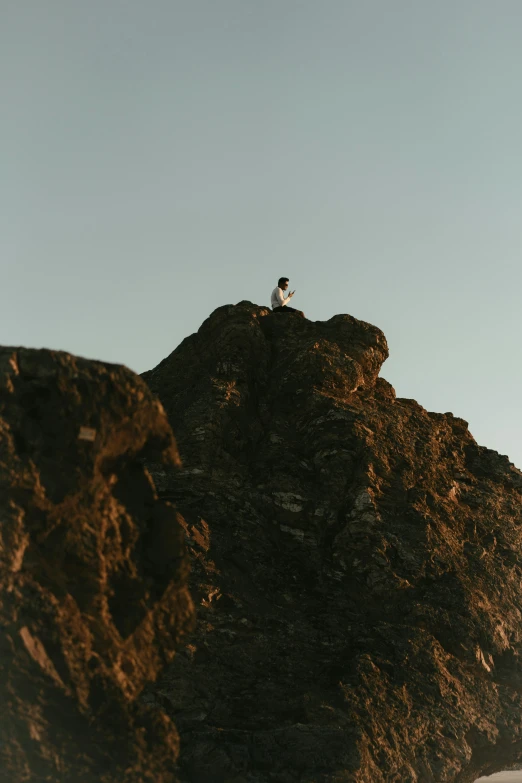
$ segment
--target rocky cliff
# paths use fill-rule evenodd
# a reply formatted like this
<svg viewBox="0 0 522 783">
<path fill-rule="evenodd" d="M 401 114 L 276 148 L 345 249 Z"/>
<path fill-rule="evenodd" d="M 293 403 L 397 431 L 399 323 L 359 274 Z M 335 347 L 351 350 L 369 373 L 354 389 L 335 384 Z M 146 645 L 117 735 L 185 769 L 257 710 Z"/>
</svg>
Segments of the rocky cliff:
<svg viewBox="0 0 522 783">
<path fill-rule="evenodd" d="M 173 476 L 180 463 L 172 433 L 161 407 L 141 380 L 125 368 L 88 361 L 57 352 L 1 348 L 0 357 L 0 778 L 3 783 L 171 783 L 176 780 L 175 765 L 180 741 L 174 725 L 165 713 L 139 701 L 142 686 L 157 677 L 173 656 L 177 640 L 191 627 L 193 607 L 186 585 L 188 569 L 182 530 L 171 503 L 159 499 L 143 460 L 149 459 Z"/>
<path fill-rule="evenodd" d="M 429 413 L 413 400 L 396 398 L 392 386 L 377 375 L 388 353 L 385 337 L 378 329 L 344 314 L 316 323 L 291 316 L 280 317 L 247 302 L 217 309 L 198 331 L 144 377 L 165 408 L 181 451 L 182 471 L 149 458 L 147 463 L 161 498 L 180 507 L 193 565 L 191 590 L 198 607 L 198 627 L 159 684 L 145 694 L 145 701 L 162 705 L 181 733 L 180 776 L 186 783 L 445 783 L 470 783 L 517 760 L 522 753 L 522 514 L 522 476 L 505 457 L 477 445 L 464 421 L 450 414 Z"/>
</svg>

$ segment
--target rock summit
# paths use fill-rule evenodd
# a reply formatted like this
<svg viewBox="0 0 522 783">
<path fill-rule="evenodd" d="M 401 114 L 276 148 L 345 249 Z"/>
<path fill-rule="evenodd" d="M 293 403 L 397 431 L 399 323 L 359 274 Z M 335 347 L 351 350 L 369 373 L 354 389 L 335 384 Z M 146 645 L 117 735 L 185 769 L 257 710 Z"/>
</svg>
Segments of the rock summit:
<svg viewBox="0 0 522 783">
<path fill-rule="evenodd" d="M 343 314 L 322 323 L 274 315 L 267 309 L 243 302 L 219 308 L 163 362 L 142 376 L 163 404 L 175 434 L 183 465 L 180 471 L 149 463 L 160 496 L 181 509 L 193 564 L 191 590 L 198 607 L 197 630 L 150 698 L 161 704 L 177 725 L 181 738 L 180 774 L 187 782 L 307 783 L 467 783 L 516 761 L 522 752 L 521 638 L 522 572 L 522 475 L 505 457 L 476 444 L 465 421 L 450 414 L 430 413 L 412 399 L 399 399 L 378 372 L 389 351 L 381 330 Z"/>
</svg>

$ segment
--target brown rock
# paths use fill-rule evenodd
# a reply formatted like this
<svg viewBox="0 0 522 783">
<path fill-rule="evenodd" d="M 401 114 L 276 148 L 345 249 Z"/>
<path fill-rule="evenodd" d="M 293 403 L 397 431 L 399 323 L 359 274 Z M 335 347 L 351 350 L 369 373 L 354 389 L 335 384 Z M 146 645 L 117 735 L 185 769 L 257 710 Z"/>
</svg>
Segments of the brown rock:
<svg viewBox="0 0 522 783">
<path fill-rule="evenodd" d="M 381 331 L 346 315 L 315 323 L 291 316 L 276 319 L 268 310 L 244 302 L 217 309 L 201 328 L 144 377 L 163 402 L 178 441 L 184 470 L 175 472 L 151 461 L 149 465 L 164 498 L 175 501 L 182 511 L 194 565 L 192 584 L 199 611 L 198 629 L 151 696 L 175 719 L 182 738 L 181 773 L 184 782 L 306 783 L 466 783 L 515 762 L 522 752 L 521 680 L 522 475 L 503 457 L 476 444 L 464 421 L 449 414 L 430 414 L 413 400 L 396 399 L 392 387 L 377 375 L 388 351 Z"/>
<path fill-rule="evenodd" d="M 12 783 L 40 781 L 86 783 L 170 783 L 177 779 L 174 771 L 178 750 L 178 734 L 167 715 L 141 703 L 138 697 L 145 683 L 156 678 L 173 655 L 175 644 L 191 624 L 192 606 L 186 586 L 187 568 L 182 531 L 172 504 L 159 498 L 142 460 L 149 458 L 174 473 L 179 462 L 176 446 L 164 413 L 143 382 L 124 367 L 87 361 L 59 352 L 1 348 L 0 353 L 0 477 L 2 518 L 0 548 L 0 648 L 0 780 Z"/>
</svg>

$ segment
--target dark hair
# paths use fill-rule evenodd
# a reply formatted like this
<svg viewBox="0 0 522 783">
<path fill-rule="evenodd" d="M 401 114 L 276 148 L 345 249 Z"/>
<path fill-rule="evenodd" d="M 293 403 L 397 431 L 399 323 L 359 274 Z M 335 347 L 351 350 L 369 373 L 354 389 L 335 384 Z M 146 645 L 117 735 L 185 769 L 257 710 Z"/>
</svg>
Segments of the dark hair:
<svg viewBox="0 0 522 783">
<path fill-rule="evenodd" d="M 289 279 L 285 277 L 281 277 L 278 281 L 278 287 L 282 287 L 284 284 L 289 282 Z"/>
</svg>

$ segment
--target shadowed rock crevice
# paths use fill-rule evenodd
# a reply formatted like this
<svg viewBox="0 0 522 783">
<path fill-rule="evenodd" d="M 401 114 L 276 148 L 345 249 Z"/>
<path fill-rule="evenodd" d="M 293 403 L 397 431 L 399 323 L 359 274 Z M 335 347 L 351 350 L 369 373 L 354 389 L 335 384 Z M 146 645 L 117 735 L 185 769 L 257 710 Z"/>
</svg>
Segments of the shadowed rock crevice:
<svg viewBox="0 0 522 783">
<path fill-rule="evenodd" d="M 518 685 L 521 673 L 520 605 L 522 476 L 505 458 L 476 444 L 464 421 L 449 414 L 428 413 L 414 400 L 397 399 L 391 385 L 377 375 L 388 352 L 383 333 L 347 315 L 316 323 L 299 318 L 277 318 L 266 309 L 245 302 L 217 309 L 201 328 L 144 377 L 163 404 L 177 438 L 184 468 L 176 473 L 152 461 L 146 462 L 162 497 L 174 501 L 183 513 L 185 534 L 193 562 L 192 590 L 200 618 L 195 633 L 147 699 L 160 704 L 177 723 L 181 738 L 180 774 L 186 783 L 238 781 L 249 783 L 470 783 L 483 772 L 494 772 L 519 754 L 521 701 Z"/>
</svg>

